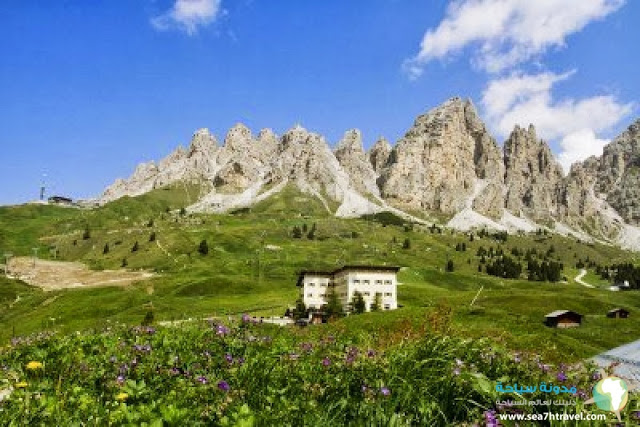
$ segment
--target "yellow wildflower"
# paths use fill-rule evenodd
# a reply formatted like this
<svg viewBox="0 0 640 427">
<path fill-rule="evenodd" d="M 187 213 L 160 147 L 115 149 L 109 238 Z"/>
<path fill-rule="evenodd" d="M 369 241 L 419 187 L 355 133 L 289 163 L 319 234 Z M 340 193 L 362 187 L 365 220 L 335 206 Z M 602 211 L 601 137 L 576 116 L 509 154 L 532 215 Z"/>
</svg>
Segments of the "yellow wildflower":
<svg viewBox="0 0 640 427">
<path fill-rule="evenodd" d="M 128 394 L 123 392 L 122 392 L 117 395 L 116 394 L 116 399 L 119 401 L 123 402 L 124 401 L 128 398 Z"/>
<path fill-rule="evenodd" d="M 35 361 L 30 361 L 26 366 L 27 369 L 30 370 L 36 370 L 41 369 L 43 368 L 43 364 L 41 362 Z"/>
<path fill-rule="evenodd" d="M 17 388 L 25 388 L 29 385 L 27 384 L 29 383 L 22 381 L 18 383 L 14 386 Z"/>
</svg>

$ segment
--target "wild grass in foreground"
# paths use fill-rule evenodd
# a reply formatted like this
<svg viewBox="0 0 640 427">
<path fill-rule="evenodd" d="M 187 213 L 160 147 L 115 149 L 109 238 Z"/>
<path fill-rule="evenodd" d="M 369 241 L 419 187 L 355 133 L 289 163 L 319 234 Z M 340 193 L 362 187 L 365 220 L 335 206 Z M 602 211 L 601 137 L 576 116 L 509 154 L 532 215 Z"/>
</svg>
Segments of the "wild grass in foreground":
<svg viewBox="0 0 640 427">
<path fill-rule="evenodd" d="M 495 414 L 518 411 L 570 413 L 597 410 L 584 404 L 597 377 L 589 366 L 547 365 L 539 356 L 506 352 L 485 339 L 470 340 L 410 329 L 372 338 L 371 334 L 341 334 L 334 328 L 311 328 L 303 331 L 249 323 L 246 318 L 241 322 L 197 324 L 161 328 L 115 325 L 98 332 L 78 333 L 66 336 L 44 335 L 18 339 L 0 351 L 1 388 L 11 393 L 0 405 L 0 417 L 6 425 L 237 425 L 317 425 L 328 426 L 359 425 L 469 425 L 491 421 Z M 564 397 L 576 401 L 577 405 L 517 407 L 498 406 L 496 400 L 521 400 L 521 396 L 496 393 L 495 386 L 497 382 L 536 385 L 542 381 L 576 388 L 576 394 Z M 634 395 L 623 416 L 629 421 L 639 406 L 638 397 Z M 555 400 L 539 391 L 526 397 L 530 400 Z"/>
</svg>

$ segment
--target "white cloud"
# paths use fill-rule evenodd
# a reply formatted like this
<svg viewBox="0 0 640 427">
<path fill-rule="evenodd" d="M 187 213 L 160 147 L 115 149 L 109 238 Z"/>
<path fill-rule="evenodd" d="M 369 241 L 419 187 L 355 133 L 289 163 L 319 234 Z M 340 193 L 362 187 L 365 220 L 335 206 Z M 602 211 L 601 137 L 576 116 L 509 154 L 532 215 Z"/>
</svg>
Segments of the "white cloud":
<svg viewBox="0 0 640 427">
<path fill-rule="evenodd" d="M 609 143 L 609 140 L 597 138 L 595 133 L 590 129 L 582 129 L 564 136 L 560 143 L 561 151 L 558 157 L 558 161 L 562 166 L 565 173 L 568 173 L 572 164 L 576 162 L 581 161 L 591 156 L 598 156 L 602 155 L 604 146 Z"/>
<path fill-rule="evenodd" d="M 199 27 L 207 25 L 215 21 L 221 11 L 221 0 L 175 0 L 173 7 L 164 13 L 152 19 L 151 24 L 157 29 L 162 31 L 175 28 L 184 31 L 190 35 L 197 33 Z"/>
<path fill-rule="evenodd" d="M 626 0 L 455 0 L 449 5 L 445 17 L 435 29 L 429 29 L 424 36 L 418 54 L 405 62 L 403 67 L 411 79 L 419 77 L 425 64 L 435 59 L 445 59 L 471 45 L 478 48 L 472 58 L 473 65 L 490 72 L 499 72 L 527 61 L 551 48 L 564 46 L 567 36 L 579 31 L 590 22 L 604 17 L 620 8 Z"/>
<path fill-rule="evenodd" d="M 491 127 L 498 132 L 501 137 L 506 138 L 515 125 L 526 126 L 533 123 L 539 136 L 547 140 L 561 141 L 559 158 L 566 172 L 572 162 L 582 160 L 591 155 L 601 153 L 602 148 L 607 141 L 596 137 L 597 133 L 607 131 L 617 124 L 626 116 L 632 112 L 633 104 L 620 102 L 613 95 L 605 95 L 576 99 L 569 98 L 560 100 L 553 100 L 552 91 L 554 84 L 567 80 L 576 72 L 571 71 L 561 74 L 556 74 L 549 72 L 530 75 L 522 74 L 513 74 L 508 77 L 495 79 L 489 82 L 483 94 L 482 103 Z"/>
</svg>

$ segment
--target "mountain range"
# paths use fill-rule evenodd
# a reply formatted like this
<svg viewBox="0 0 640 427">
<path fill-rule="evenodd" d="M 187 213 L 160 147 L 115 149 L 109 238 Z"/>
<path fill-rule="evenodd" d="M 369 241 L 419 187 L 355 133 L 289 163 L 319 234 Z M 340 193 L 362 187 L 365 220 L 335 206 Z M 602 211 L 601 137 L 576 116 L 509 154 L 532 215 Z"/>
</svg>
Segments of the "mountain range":
<svg viewBox="0 0 640 427">
<path fill-rule="evenodd" d="M 384 211 L 390 211 L 409 220 L 425 223 L 442 222 L 452 228 L 465 231 L 475 228 L 487 228 L 512 232 L 532 232 L 542 228 L 588 241 L 595 239 L 618 244 L 626 248 L 640 250 L 640 118 L 608 144 L 600 157 L 592 157 L 574 164 L 566 176 L 545 141 L 539 138 L 533 125 L 526 128 L 516 126 L 501 148 L 479 116 L 472 102 L 456 97 L 418 117 L 403 137 L 393 145 L 382 137 L 368 151 L 364 150 L 360 130 L 349 130 L 333 150 L 322 136 L 297 125 L 279 137 L 271 129 L 263 129 L 256 136 L 242 123 L 230 128 L 221 146 L 208 129 L 196 130 L 187 149 L 180 147 L 160 161 L 139 164 L 129 179 L 117 179 L 98 199 L 101 204 L 126 196 L 136 196 L 178 182 L 199 183 L 200 193 L 188 210 L 194 212 L 222 212 L 250 206 L 290 186 L 317 197 L 332 214 L 343 217 L 353 217 Z"/>
</svg>

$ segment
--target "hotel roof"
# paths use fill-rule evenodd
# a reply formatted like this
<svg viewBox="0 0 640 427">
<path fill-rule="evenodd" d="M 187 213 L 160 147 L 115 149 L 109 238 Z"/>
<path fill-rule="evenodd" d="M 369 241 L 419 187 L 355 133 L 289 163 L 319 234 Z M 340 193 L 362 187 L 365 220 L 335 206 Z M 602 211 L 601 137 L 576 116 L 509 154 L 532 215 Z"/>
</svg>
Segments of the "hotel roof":
<svg viewBox="0 0 640 427">
<path fill-rule="evenodd" d="M 401 267 L 395 266 L 389 266 L 357 265 L 346 265 L 344 266 L 332 271 L 306 270 L 300 271 L 297 282 L 297 286 L 301 286 L 303 278 L 308 275 L 328 277 L 332 277 L 337 274 L 342 272 L 349 271 L 388 271 L 395 272 L 399 271 Z"/>
</svg>

